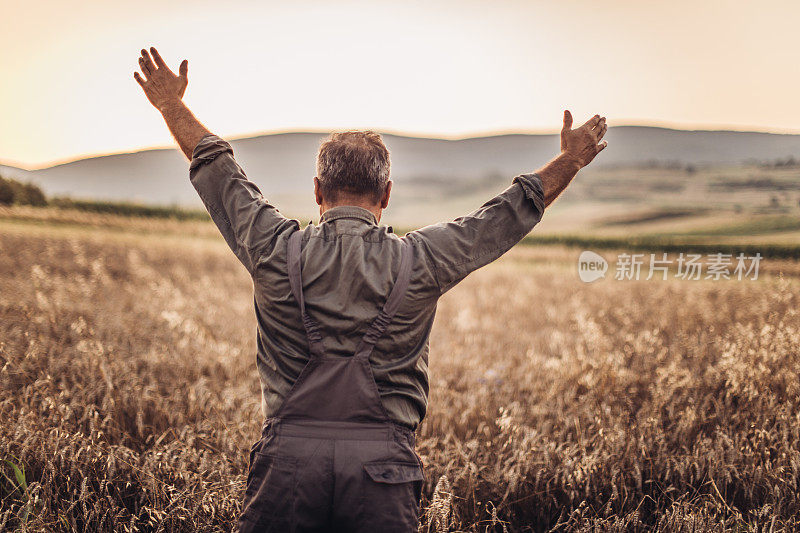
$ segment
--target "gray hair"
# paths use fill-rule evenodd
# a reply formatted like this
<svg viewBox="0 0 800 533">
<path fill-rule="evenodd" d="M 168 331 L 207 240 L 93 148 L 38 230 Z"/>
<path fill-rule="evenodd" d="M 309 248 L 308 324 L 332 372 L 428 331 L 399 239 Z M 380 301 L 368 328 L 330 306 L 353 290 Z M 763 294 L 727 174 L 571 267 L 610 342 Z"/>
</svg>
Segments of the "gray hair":
<svg viewBox="0 0 800 533">
<path fill-rule="evenodd" d="M 389 180 L 390 166 L 389 152 L 380 135 L 371 131 L 348 131 L 333 133 L 321 144 L 317 157 L 316 171 L 323 197 L 330 202 L 336 202 L 342 193 L 367 197 L 375 203 L 380 202 Z"/>
</svg>

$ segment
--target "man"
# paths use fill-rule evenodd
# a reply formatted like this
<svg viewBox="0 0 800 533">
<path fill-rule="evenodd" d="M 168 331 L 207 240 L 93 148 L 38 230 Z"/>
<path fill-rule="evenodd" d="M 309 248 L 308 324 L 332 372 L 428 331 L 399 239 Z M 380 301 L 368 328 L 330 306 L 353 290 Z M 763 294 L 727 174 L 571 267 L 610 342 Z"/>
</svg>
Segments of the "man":
<svg viewBox="0 0 800 533">
<path fill-rule="evenodd" d="M 183 61 L 176 77 L 154 48 L 142 51 L 135 79 L 162 116 L 190 163 L 190 179 L 228 244 L 253 277 L 258 328 L 257 365 L 261 381 L 263 411 L 266 419 L 260 439 L 253 446 L 239 531 L 313 531 L 416 532 L 423 479 L 423 466 L 414 448 L 414 431 L 425 415 L 428 392 L 428 341 L 438 298 L 473 271 L 497 259 L 532 230 L 546 207 L 564 190 L 576 173 L 605 147 L 606 119 L 597 116 L 573 130 L 571 114 L 565 111 L 560 155 L 536 172 L 515 177 L 507 189 L 470 214 L 448 223 L 433 224 L 399 237 L 378 224 L 390 198 L 389 154 L 379 135 L 369 132 L 335 133 L 320 146 L 313 191 L 321 213 L 320 225 L 302 227 L 269 204 L 235 161 L 229 144 L 208 131 L 181 101 L 187 85 L 188 62 Z"/>
</svg>

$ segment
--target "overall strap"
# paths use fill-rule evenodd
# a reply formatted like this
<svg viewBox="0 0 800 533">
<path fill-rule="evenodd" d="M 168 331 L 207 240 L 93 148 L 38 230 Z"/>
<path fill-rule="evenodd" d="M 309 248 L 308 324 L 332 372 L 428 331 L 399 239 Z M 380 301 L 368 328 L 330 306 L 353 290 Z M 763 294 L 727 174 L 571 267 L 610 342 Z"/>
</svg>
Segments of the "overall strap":
<svg viewBox="0 0 800 533">
<path fill-rule="evenodd" d="M 301 266 L 300 267 L 302 231 L 298 230 L 291 235 L 288 242 L 288 271 L 291 288 L 293 294 L 300 307 L 302 318 L 312 357 L 324 357 L 324 351 L 319 324 L 307 314 L 302 287 Z"/>
<path fill-rule="evenodd" d="M 377 341 L 383 334 L 393 318 L 406 292 L 410 278 L 413 248 L 405 239 L 402 243 L 402 252 L 400 268 L 395 283 L 381 312 L 371 324 L 362 338 L 354 354 L 357 359 L 368 359 Z"/>
</svg>

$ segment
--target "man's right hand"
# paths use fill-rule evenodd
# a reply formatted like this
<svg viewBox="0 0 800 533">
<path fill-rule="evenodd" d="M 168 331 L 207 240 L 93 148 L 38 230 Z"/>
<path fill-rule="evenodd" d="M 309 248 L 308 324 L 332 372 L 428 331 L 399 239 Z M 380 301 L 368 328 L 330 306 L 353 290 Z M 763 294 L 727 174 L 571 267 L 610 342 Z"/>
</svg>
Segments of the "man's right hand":
<svg viewBox="0 0 800 533">
<path fill-rule="evenodd" d="M 179 75 L 175 75 L 168 67 L 155 48 L 151 46 L 150 53 L 145 49 L 141 49 L 141 55 L 138 60 L 143 76 L 136 71 L 133 76 L 141 86 L 152 105 L 162 113 L 166 107 L 181 102 L 188 83 L 188 61 L 184 59 L 179 68 Z"/>
<path fill-rule="evenodd" d="M 573 119 L 570 111 L 565 110 L 564 115 L 563 127 L 561 133 L 561 146 L 562 154 L 575 162 L 581 167 L 588 165 L 600 151 L 608 145 L 606 141 L 601 141 L 607 130 L 606 118 L 596 114 L 584 124 L 576 129 L 572 129 Z"/>
<path fill-rule="evenodd" d="M 151 46 L 149 54 L 147 50 L 142 49 L 139 64 L 146 79 L 138 72 L 134 72 L 134 77 L 144 91 L 148 99 L 154 107 L 160 111 L 170 131 L 178 143 L 181 150 L 191 161 L 194 149 L 204 137 L 211 134 L 194 116 L 182 101 L 188 82 L 188 63 L 185 59 L 180 65 L 179 75 L 175 75 L 167 66 L 156 49 Z"/>
</svg>

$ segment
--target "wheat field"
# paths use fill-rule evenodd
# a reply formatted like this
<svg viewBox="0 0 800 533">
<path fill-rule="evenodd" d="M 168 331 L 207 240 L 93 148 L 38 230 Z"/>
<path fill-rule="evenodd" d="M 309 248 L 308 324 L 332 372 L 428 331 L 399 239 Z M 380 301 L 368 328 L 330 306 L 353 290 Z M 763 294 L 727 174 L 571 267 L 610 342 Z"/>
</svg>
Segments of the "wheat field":
<svg viewBox="0 0 800 533">
<path fill-rule="evenodd" d="M 580 283 L 574 268 L 579 249 L 521 246 L 468 278 L 442 298 L 431 340 L 429 413 L 418 433 L 418 449 L 426 468 L 421 531 L 793 531 L 800 528 L 800 330 L 796 263 L 767 263 L 759 281 L 661 281 Z M 202 231 L 182 232 L 178 223 L 159 232 L 125 231 L 125 225 L 85 227 L 24 222 L 0 224 L 0 487 L 0 531 L 231 531 L 241 506 L 249 446 L 259 436 L 260 420 L 251 281 L 221 240 Z"/>
</svg>

